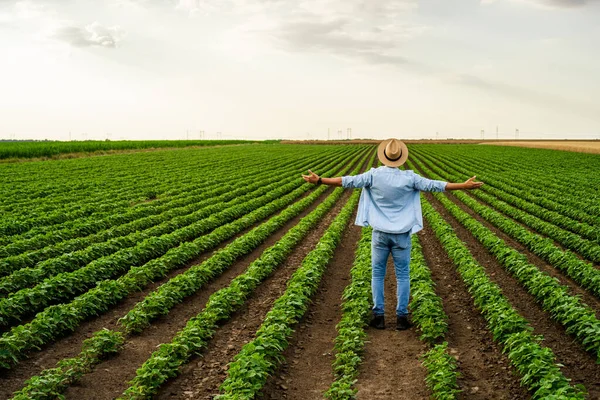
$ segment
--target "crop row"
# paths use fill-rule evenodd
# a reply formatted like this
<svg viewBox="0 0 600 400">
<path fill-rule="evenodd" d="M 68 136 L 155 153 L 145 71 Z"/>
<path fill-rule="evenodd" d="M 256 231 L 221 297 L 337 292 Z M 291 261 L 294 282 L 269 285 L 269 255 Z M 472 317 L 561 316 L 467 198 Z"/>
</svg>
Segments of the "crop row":
<svg viewBox="0 0 600 400">
<path fill-rule="evenodd" d="M 26 386 L 20 390 L 14 393 L 12 399 L 17 400 L 28 400 L 35 399 L 37 400 L 64 399 L 61 393 L 72 383 L 85 374 L 91 371 L 93 367 L 101 358 L 117 353 L 124 341 L 123 335 L 119 332 L 112 331 L 107 329 L 103 329 L 93 334 L 92 338 L 86 339 L 83 343 L 83 349 L 81 353 L 75 357 L 61 360 L 57 367 L 49 369 L 43 370 L 41 374 L 30 378 L 26 382 Z"/>
<path fill-rule="evenodd" d="M 113 277 L 125 272 L 132 266 L 140 265 L 167 252 L 169 249 L 207 233 L 224 223 L 234 220 L 255 209 L 268 203 L 276 198 L 284 195 L 298 187 L 299 182 L 295 180 L 281 187 L 277 182 L 228 203 L 221 203 L 205 208 L 198 212 L 185 217 L 180 217 L 167 222 L 161 227 L 163 231 L 161 236 L 146 236 L 140 233 L 133 233 L 135 247 L 126 247 L 110 255 L 96 259 L 85 266 L 74 271 L 63 272 L 46 279 L 32 288 L 21 289 L 0 301 L 0 325 L 7 325 L 12 321 L 19 320 L 46 307 L 53 302 L 63 301 L 92 287 L 99 281 Z M 63 263 L 60 267 L 69 267 Z"/>
<path fill-rule="evenodd" d="M 507 218 L 503 215 L 479 203 L 464 193 L 456 192 L 455 196 L 479 215 L 511 237 L 515 239 L 524 245 L 531 251 L 554 266 L 558 268 L 571 278 L 594 294 L 600 297 L 600 271 L 596 269 L 593 265 L 582 260 L 572 253 L 559 248 L 549 239 L 531 232 L 527 229 Z M 440 177 L 436 173 L 417 160 L 413 160 L 430 176 L 434 177 Z"/>
<path fill-rule="evenodd" d="M 422 356 L 423 364 L 427 370 L 427 375 L 425 379 L 426 384 L 432 393 L 432 398 L 436 400 L 454 400 L 461 391 L 458 386 L 457 379 L 459 375 L 457 371 L 457 360 L 448 353 L 448 342 L 442 342 L 444 343 L 432 345 L 434 346 Z"/>
<path fill-rule="evenodd" d="M 235 199 L 239 202 L 264 192 L 264 186 L 277 183 L 284 184 L 297 178 L 297 173 L 295 169 L 291 169 L 288 173 L 286 169 L 274 176 L 265 175 L 264 179 L 257 183 L 254 178 L 246 182 L 240 181 L 237 189 L 233 188 L 219 196 L 200 198 L 185 207 L 171 209 L 157 216 L 150 216 L 131 223 L 122 225 L 106 232 L 106 236 L 112 238 L 106 242 L 94 244 L 89 242 L 97 239 L 88 237 L 76 240 L 82 247 L 87 244 L 92 244 L 89 248 L 71 253 L 67 252 L 62 256 L 42 262 L 34 268 L 17 268 L 25 266 L 16 263 L 8 264 L 8 259 L 5 260 L 8 265 L 0 263 L 0 267 L 6 268 L 3 272 L 19 269 L 10 276 L 0 279 L 0 293 L 8 293 L 36 283 L 42 279 L 63 272 L 76 269 L 89 263 L 101 256 L 105 257 L 124 248 L 134 246 L 142 240 L 168 233 L 174 229 L 206 217 L 221 209 L 220 204 L 224 205 Z M 56 246 L 60 249 L 64 250 L 64 246 Z M 19 256 L 13 259 L 23 260 Z M 284 180 L 286 175 L 291 176 Z"/>
<path fill-rule="evenodd" d="M 554 319 L 565 327 L 567 332 L 575 335 L 586 350 L 594 354 L 598 362 L 600 362 L 600 322 L 595 316 L 595 311 L 582 302 L 579 297 L 569 295 L 569 287 L 559 284 L 555 278 L 539 270 L 536 266 L 529 263 L 526 256 L 511 248 L 484 226 L 442 195 L 437 197 L 447 210 L 472 233 L 474 237 L 486 247 L 510 273 L 514 275 L 530 294 L 534 296 L 544 309 L 549 312 Z"/>
<path fill-rule="evenodd" d="M 149 325 L 151 321 L 161 315 L 165 314 L 175 305 L 198 290 L 202 281 L 200 277 L 202 275 L 201 268 L 192 267 L 184 273 L 179 275 L 160 287 L 135 306 L 120 322 L 127 332 L 139 332 L 144 328 Z M 242 247 L 246 246 L 242 241 L 239 245 L 234 242 L 224 250 L 212 256 L 206 263 L 210 265 L 224 264 L 233 260 L 233 255 L 229 254 L 234 251 L 236 247 Z M 342 191 L 334 191 L 330 199 L 326 201 L 324 208 L 329 210 L 341 195 Z M 295 211 L 295 207 L 299 210 L 306 208 L 306 205 L 296 205 L 283 213 L 282 220 L 292 214 L 296 215 L 300 211 Z M 266 239 L 275 229 L 266 224 L 262 229 L 261 238 Z M 324 191 L 327 187 L 322 187 L 313 192 L 309 197 L 312 201 Z M 347 173 L 350 168 L 349 164 L 341 173 Z M 360 171 L 362 163 L 356 166 L 355 171 Z M 317 215 L 321 215 L 326 211 L 320 211 Z M 317 222 L 310 222 L 311 226 Z M 303 227 L 299 232 L 304 232 Z M 313 221 L 309 217 L 308 221 Z"/>
<path fill-rule="evenodd" d="M 583 256 L 592 261 L 600 262 L 600 228 L 566 217 L 558 212 L 549 210 L 520 197 L 505 192 L 492 186 L 485 185 L 476 195 L 486 202 L 494 201 L 499 204 L 503 204 L 503 212 L 520 221 L 551 237 L 566 247 L 578 252 Z M 445 173 L 446 177 L 451 176 L 450 170 L 456 169 L 449 163 L 445 163 L 445 169 L 427 156 L 422 158 L 428 160 L 431 167 L 440 173 Z M 505 186 L 492 181 L 491 185 Z M 493 196 L 504 201 L 499 203 Z M 505 203 L 511 204 L 521 210 L 512 207 Z M 481 176 L 479 178 L 483 180 L 486 178 Z"/>
<path fill-rule="evenodd" d="M 240 276 L 224 291 L 215 293 L 211 298 L 204 311 L 199 315 L 191 319 L 183 330 L 178 333 L 170 343 L 161 345 L 159 349 L 147 360 L 137 372 L 129 387 L 121 398 L 130 399 L 146 398 L 153 393 L 169 378 L 177 375 L 179 367 L 188 361 L 191 356 L 205 347 L 207 341 L 212 335 L 217 322 L 229 317 L 234 310 L 240 307 L 257 284 L 268 276 L 272 267 L 264 271 L 260 267 L 248 269 L 248 273 Z M 342 190 L 337 188 L 336 198 L 341 196 Z M 256 276 L 259 272 L 261 277 Z"/>
<path fill-rule="evenodd" d="M 442 300 L 435 292 L 435 285 L 423 254 L 417 235 L 412 235 L 412 242 L 410 276 L 411 282 L 411 292 L 412 298 L 410 306 L 413 321 L 419 328 L 421 332 L 420 339 L 427 342 L 432 348 L 422 356 L 423 364 L 427 370 L 426 383 L 432 393 L 432 397 L 437 400 L 453 400 L 460 392 L 457 381 L 458 376 L 456 359 L 447 353 L 447 342 L 439 343 L 444 337 L 448 329 L 448 318 L 443 308 Z"/>
<path fill-rule="evenodd" d="M 169 177 L 163 177 L 164 187 L 161 181 L 155 182 L 162 177 L 153 177 L 149 180 L 140 181 L 138 185 L 133 185 L 136 179 L 126 178 L 128 183 L 123 183 L 119 186 L 105 187 L 102 193 L 95 197 L 82 195 L 86 193 L 85 189 L 77 186 L 70 188 L 64 189 L 63 193 L 74 193 L 72 198 L 65 198 L 55 188 L 36 199 L 33 207 L 20 204 L 21 215 L 11 213 L 10 218 L 5 218 L 0 227 L 0 233 L 4 235 L 12 235 L 23 234 L 34 228 L 39 232 L 44 227 L 57 226 L 79 218 L 89 217 L 93 215 L 102 216 L 114 209 L 125 209 L 130 206 L 131 202 L 142 200 L 146 193 L 154 192 L 162 187 L 167 188 L 175 184 L 177 175 L 186 176 L 185 171 L 176 171 Z M 103 178 L 112 182 L 120 182 L 114 177 Z M 54 205 L 58 206 L 51 210 L 43 210 Z M 41 210 L 37 205 L 42 203 L 44 206 Z M 50 180 L 56 183 L 57 178 Z M 98 177 L 92 180 L 97 181 Z"/>
<path fill-rule="evenodd" d="M 341 320 L 336 327 L 338 333 L 335 340 L 335 359 L 333 363 L 334 381 L 325 394 L 326 398 L 337 400 L 355 398 L 356 390 L 353 386 L 358 375 L 358 368 L 361 362 L 361 357 L 367 337 L 364 329 L 371 313 L 371 241 L 372 229 L 364 227 L 355 254 L 355 260 L 350 272 L 351 276 L 351 282 L 345 289 L 343 293 L 342 316 Z"/>
<path fill-rule="evenodd" d="M 0 256 L 4 257 L 17 255 L 29 250 L 33 250 L 69 239 L 87 235 L 135 220 L 139 218 L 161 213 L 175 207 L 179 207 L 205 198 L 209 195 L 214 196 L 222 194 L 232 189 L 230 183 L 233 177 L 240 180 L 251 177 L 260 165 L 248 166 L 246 172 L 240 174 L 236 172 L 225 174 L 221 170 L 217 169 L 197 180 L 196 185 L 189 185 L 185 191 L 177 196 L 171 195 L 165 198 L 157 199 L 149 203 L 143 203 L 134 207 L 129 207 L 121 212 L 108 212 L 102 219 L 99 214 L 94 214 L 88 218 L 84 218 L 71 221 L 60 226 L 55 226 L 48 232 L 49 227 L 43 227 L 39 229 L 32 229 L 20 238 L 12 237 L 12 242 L 0 250 Z M 37 253 L 23 254 L 23 257 L 31 258 L 37 261 Z M 264 173 L 271 172 L 276 172 L 277 168 L 266 170 L 261 169 Z M 160 188 L 154 191 L 159 192 Z M 276 166 L 281 168 L 281 164 Z"/>
<path fill-rule="evenodd" d="M 68 199 L 64 199 L 59 195 L 55 195 L 38 202 L 38 204 L 49 205 L 58 202 L 61 206 L 59 211 L 63 212 L 71 208 L 76 209 L 80 208 L 82 204 L 86 205 L 99 203 L 105 206 L 115 204 L 114 210 L 118 201 L 123 200 L 130 202 L 125 209 L 126 211 L 131 203 L 140 208 L 163 203 L 179 196 L 184 196 L 191 192 L 198 193 L 202 188 L 216 185 L 227 181 L 228 176 L 243 176 L 247 174 L 231 168 L 230 163 L 219 162 L 218 158 L 208 158 L 204 164 L 193 163 L 193 152 L 184 158 L 188 164 L 184 167 L 178 166 L 174 170 L 160 168 L 160 174 L 153 174 L 151 179 L 144 177 L 141 183 L 137 176 L 137 169 L 127 169 L 128 175 L 119 184 L 108 187 L 99 184 L 97 189 L 102 191 L 95 197 L 91 197 L 86 190 L 79 188 L 73 188 L 64 191 L 71 194 Z M 283 163 L 289 163 L 291 156 L 287 151 L 269 159 L 270 165 L 265 168 L 263 156 L 260 152 L 254 157 L 245 156 L 243 160 L 246 167 L 252 170 L 262 165 L 262 170 L 274 170 Z M 68 228 L 77 221 L 70 220 L 62 223 L 48 226 L 38 225 L 25 233 L 11 237 L 12 241 L 29 238 L 39 234 L 48 233 L 58 229 Z M 82 220 L 93 221 L 111 214 L 110 212 L 99 212 Z M 326 157 L 328 153 L 333 153 L 332 149 L 323 149 L 317 156 Z M 113 182 L 113 177 L 95 177 L 94 181 L 103 180 Z M 140 201 L 155 198 L 150 205 Z M 155 165 L 150 165 L 143 170 L 150 168 L 156 169 Z M 95 174 L 87 173 L 88 177 Z"/>
<path fill-rule="evenodd" d="M 426 200 L 422 198 L 424 215 L 450 258 L 452 259 L 474 300 L 475 304 L 480 310 L 486 320 L 494 339 L 502 345 L 504 351 L 521 376 L 521 384 L 529 389 L 533 394 L 533 399 L 548 398 L 584 399 L 585 389 L 579 385 L 573 388 L 555 363 L 555 356 L 551 350 L 540 345 L 542 338 L 531 333 L 531 328 L 523 317 L 515 311 L 513 307 L 503 295 L 500 288 L 490 280 L 482 266 L 477 263 L 463 242 L 457 237 L 452 228 L 433 208 Z"/>
<path fill-rule="evenodd" d="M 577 198 L 564 190 L 557 190 L 553 192 L 547 189 L 544 190 L 532 188 L 532 181 L 529 177 L 527 182 L 522 183 L 518 183 L 518 178 L 519 170 L 504 172 L 502 176 L 495 174 L 491 174 L 484 169 L 485 172 L 478 172 L 477 177 L 487 183 L 484 190 L 490 190 L 486 186 L 491 186 L 534 204 L 538 204 L 546 209 L 557 212 L 560 215 L 567 216 L 571 218 L 585 223 L 589 225 L 600 226 L 600 217 L 591 214 L 587 212 L 588 207 L 578 206 L 570 203 L 570 198 Z M 474 170 L 471 168 L 459 168 L 458 171 L 464 174 L 469 174 Z M 421 157 L 422 153 L 417 152 Z"/>
<path fill-rule="evenodd" d="M 48 231 L 49 227 L 43 221 L 49 218 L 48 207 L 56 206 L 51 212 L 60 220 L 66 219 L 61 215 L 87 207 L 103 208 L 103 212 L 94 212 L 95 215 L 102 215 L 119 205 L 126 210 L 132 202 L 138 202 L 156 194 L 172 194 L 183 193 L 197 186 L 199 182 L 207 182 L 202 174 L 208 170 L 233 171 L 231 163 L 223 162 L 218 151 L 181 151 L 174 154 L 160 152 L 154 154 L 145 164 L 135 163 L 143 154 L 96 159 L 76 175 L 70 172 L 83 161 L 78 159 L 76 164 L 60 162 L 61 168 L 56 167 L 57 163 L 52 163 L 48 166 L 58 170 L 46 179 L 48 187 L 44 195 L 31 201 L 30 205 L 20 204 L 15 200 L 11 202 L 22 216 L 15 216 L 13 222 L 21 225 L 24 218 L 31 224 L 34 231 Z M 232 155 L 249 165 L 257 166 L 264 157 L 264 146 L 249 146 L 235 149 Z M 9 184 L 12 188 L 22 187 L 29 193 L 45 186 L 42 171 L 37 171 L 42 164 L 32 169 L 34 178 L 23 184 Z M 272 159 L 276 163 L 286 159 L 298 159 L 292 155 L 299 151 L 286 147 Z M 38 213 L 41 219 L 35 220 L 35 210 L 41 206 L 44 213 Z M 328 147 L 314 153 L 320 154 L 336 150 Z M 144 174 L 148 169 L 153 169 L 153 175 Z M 49 226 L 60 226 L 70 221 L 55 224 Z M 7 224 L 14 218 L 4 218 Z M 104 166 L 99 171 L 97 166 Z M 23 226 L 20 231 L 25 230 Z"/>
<path fill-rule="evenodd" d="M 513 182 L 542 197 L 547 197 L 548 192 L 559 195 L 555 199 L 560 203 L 564 202 L 559 193 L 565 193 L 565 188 L 569 188 L 568 193 L 569 197 L 568 202 L 578 209 L 592 208 L 592 215 L 600 215 L 600 208 L 594 200 L 598 198 L 597 185 L 593 176 L 588 172 L 596 170 L 595 166 L 600 167 L 597 156 L 588 154 L 513 148 L 497 148 L 485 146 L 445 146 L 416 146 L 418 151 L 423 150 L 439 159 L 450 160 L 470 169 L 493 174 L 499 178 L 509 177 L 508 183 Z"/>
<path fill-rule="evenodd" d="M 0 339 L 0 364 L 7 369 L 30 350 L 51 342 L 56 338 L 75 329 L 84 319 L 104 313 L 113 305 L 134 291 L 139 290 L 155 280 L 164 276 L 171 270 L 181 267 L 200 254 L 216 246 L 221 242 L 231 237 L 279 209 L 285 206 L 302 193 L 309 189 L 309 185 L 305 184 L 293 192 L 276 200 L 233 222 L 219 227 L 209 234 L 198 238 L 191 242 L 187 242 L 171 250 L 161 257 L 153 260 L 142 266 L 133 268 L 125 275 L 114 281 L 109 280 L 99 283 L 95 288 L 80 296 L 70 303 L 52 306 L 37 315 L 30 323 L 16 327 L 3 335 Z"/>
<path fill-rule="evenodd" d="M 499 151 L 503 157 L 485 157 L 485 165 L 491 165 L 496 172 L 508 168 L 522 172 L 517 177 L 520 182 L 529 184 L 542 191 L 548 188 L 553 192 L 563 190 L 566 186 L 573 195 L 571 201 L 578 197 L 583 208 L 592 206 L 594 215 L 600 215 L 600 208 L 594 200 L 598 199 L 597 183 L 594 175 L 588 172 L 597 170 L 600 166 L 597 155 L 568 152 L 561 152 L 550 150 L 536 150 L 514 149 L 515 153 L 511 161 L 506 158 L 513 152 L 508 152 L 504 149 Z M 468 161 L 483 163 L 483 159 L 470 156 Z M 553 179 L 547 179 L 550 174 Z"/>
<path fill-rule="evenodd" d="M 48 163 L 2 164 L 0 169 L 11 173 L 7 182 L 11 185 L 11 189 L 6 189 L 0 205 L 6 211 L 18 211 L 38 208 L 38 200 L 45 200 L 60 207 L 58 200 L 70 198 L 69 193 L 78 200 L 84 195 L 93 200 L 109 199 L 103 192 L 116 190 L 116 194 L 124 194 L 131 191 L 135 192 L 131 176 L 135 175 L 140 177 L 139 183 L 142 190 L 148 188 L 147 184 L 155 179 L 179 182 L 178 178 L 187 181 L 188 175 L 199 169 L 204 169 L 213 165 L 220 168 L 228 164 L 220 155 L 222 151 L 218 149 L 205 149 L 173 152 L 142 153 L 85 159 L 56 161 Z M 243 157 L 245 153 L 260 153 L 260 147 L 248 146 L 229 148 L 228 153 L 235 157 Z M 144 174 L 151 167 L 155 173 L 151 175 Z"/>
<path fill-rule="evenodd" d="M 122 249 L 111 255 L 94 260 L 86 266 L 73 272 L 64 272 L 47 279 L 32 288 L 23 289 L 0 301 L 0 324 L 6 325 L 12 320 L 17 320 L 41 309 L 53 302 L 67 299 L 92 287 L 100 280 L 108 279 L 124 272 L 132 266 L 140 265 L 163 254 L 171 248 L 208 232 L 225 223 L 241 217 L 245 214 L 297 188 L 302 180 L 291 178 L 292 181 L 284 185 L 276 182 L 229 202 L 215 204 L 199 211 L 200 215 L 195 214 L 177 218 L 166 223 L 169 227 L 163 235 L 144 238 L 143 234 L 133 233 L 143 239 L 133 247 Z"/>
<path fill-rule="evenodd" d="M 317 290 L 322 277 L 329 262 L 333 256 L 335 250 L 358 202 L 360 191 L 354 191 L 346 204 L 321 238 L 318 244 L 303 260 L 301 265 L 288 282 L 285 294 L 278 298 L 251 342 L 247 343 L 229 365 L 226 378 L 221 386 L 223 394 L 217 397 L 219 400 L 230 399 L 253 398 L 265 384 L 267 378 L 282 361 L 282 351 L 288 346 L 288 338 L 292 335 L 294 326 L 306 312 L 311 298 Z"/>
<path fill-rule="evenodd" d="M 111 216 L 116 209 L 128 210 L 131 200 L 131 193 L 136 192 L 144 195 L 144 198 L 150 198 L 160 193 L 164 193 L 171 197 L 178 194 L 186 194 L 206 186 L 213 186 L 227 181 L 216 176 L 219 172 L 226 175 L 239 171 L 232 171 L 229 165 L 225 164 L 219 168 L 219 162 L 212 166 L 188 167 L 190 171 L 177 171 L 166 176 L 156 176 L 151 180 L 149 189 L 139 192 L 140 181 L 129 177 L 126 185 L 117 186 L 114 190 L 104 189 L 102 203 L 95 202 L 84 196 L 79 203 L 70 198 L 66 201 L 53 195 L 52 201 L 59 201 L 63 204 L 73 204 L 74 210 L 80 213 L 82 207 L 94 208 L 97 210 L 81 221 L 73 218 L 69 218 L 64 209 L 56 210 L 61 222 L 50 226 L 44 223 L 45 216 L 40 220 L 30 216 L 24 223 L 20 217 L 16 223 L 21 224 L 25 223 L 34 228 L 19 237 L 24 238 L 30 238 L 34 235 L 48 233 L 61 229 L 73 227 L 74 224 L 79 225 L 84 221 L 90 222 Z M 257 168 L 262 164 L 262 170 L 268 170 L 272 168 L 264 168 L 264 162 L 260 162 L 262 155 L 249 160 L 247 164 L 250 169 Z M 283 160 L 289 159 L 289 155 L 282 155 L 271 160 L 276 165 Z M 216 180 L 209 179 L 211 174 L 206 174 L 207 170 L 214 171 Z M 118 192 L 123 192 L 126 197 L 124 201 L 119 200 Z M 326 156 L 327 151 L 321 151 L 318 155 L 322 157 Z M 160 204 L 164 200 L 158 199 L 152 203 Z M 178 184 L 176 189 L 172 188 L 174 183 Z M 75 193 L 82 192 L 78 188 Z M 12 241 L 19 240 L 16 236 Z M 44 204 L 50 201 L 44 199 Z M 69 194 L 74 190 L 67 190 Z M 191 182 L 186 184 L 186 180 Z M 146 206 L 142 204 L 142 209 Z"/>
<path fill-rule="evenodd" d="M 410 273 L 411 287 L 411 294 L 412 298 L 410 307 L 412 315 L 412 319 L 417 325 L 421 331 L 420 339 L 430 344 L 432 344 L 443 338 L 448 329 L 448 318 L 444 311 L 441 299 L 435 292 L 435 284 L 432 279 L 431 274 L 422 252 L 422 248 L 416 235 L 412 235 L 411 263 Z"/>
<path fill-rule="evenodd" d="M 541 195 L 544 192 L 538 192 L 533 196 L 526 196 L 527 198 L 517 195 L 509 193 L 501 188 L 505 188 L 509 183 L 504 182 L 500 183 L 492 181 L 499 188 L 489 187 L 487 191 L 491 194 L 515 206 L 520 208 L 541 219 L 545 220 L 595 242 L 600 244 L 600 234 L 597 226 L 593 225 L 600 220 L 589 216 L 589 204 L 585 204 L 579 201 L 575 194 L 571 193 L 565 193 L 563 187 L 562 196 L 556 195 L 553 202 L 544 201 L 549 197 Z M 580 217 L 574 218 L 564 215 L 563 211 L 567 210 L 566 206 L 577 211 L 567 211 L 567 213 Z M 456 170 L 458 164 L 446 161 L 445 164 L 451 169 Z M 551 208 L 560 202 L 560 206 L 556 212 Z M 580 221 L 580 219 L 589 220 L 592 224 Z M 538 199 L 544 206 L 537 205 Z M 466 171 L 464 165 L 461 171 Z M 471 167 L 467 165 L 466 168 Z"/>
<path fill-rule="evenodd" d="M 204 343 L 211 338 L 219 323 L 226 319 L 243 304 L 257 286 L 271 274 L 333 206 L 341 196 L 341 191 L 335 191 L 314 210 L 303 218 L 282 237 L 277 243 L 266 250 L 248 268 L 245 273 L 235 278 L 229 286 L 218 291 L 211 296 L 203 312 L 189 322 L 203 320 L 197 334 L 205 340 L 194 343 Z M 280 227 L 307 207 L 325 192 L 326 187 L 322 186 L 308 196 L 286 209 L 282 213 L 238 239 L 197 267 L 193 273 L 185 272 L 188 288 L 194 286 L 196 291 L 205 282 L 216 275 L 248 250 L 241 247 L 245 244 L 260 242 L 254 236 L 267 234 Z M 106 355 L 118 352 L 109 347 L 110 352 L 104 353 L 100 352 L 89 358 L 86 347 L 76 358 L 62 361 L 60 367 L 42 372 L 41 376 L 32 378 L 15 398 L 25 398 L 36 393 L 42 393 L 46 396 L 58 396 L 67 385 L 71 384 L 88 371 Z M 125 333 L 110 331 L 115 342 L 124 343 L 128 332 L 139 331 L 151 320 L 146 316 L 136 317 L 137 306 L 118 323 Z M 161 303 L 161 315 L 176 303 L 168 305 Z M 168 286 L 168 283 L 160 287 L 159 291 Z M 191 295 L 193 291 L 188 289 L 187 295 Z M 174 293 L 182 301 L 178 291 Z M 103 338 L 92 339 L 101 342 Z M 100 347 L 100 343 L 91 347 Z M 102 330 L 95 335 L 102 335 Z M 355 170 L 359 171 L 360 163 Z M 338 172 L 345 173 L 347 169 Z"/>
<path fill-rule="evenodd" d="M 77 174 L 73 174 L 68 171 L 64 171 L 66 176 L 52 177 L 36 176 L 35 180 L 22 184 L 11 181 L 11 185 L 20 185 L 28 196 L 36 190 L 36 184 L 45 181 L 52 182 L 54 186 L 44 189 L 33 199 L 23 200 L 23 195 L 14 191 L 10 193 L 14 200 L 3 207 L 2 212 L 8 213 L 10 217 L 7 222 L 25 218 L 29 219 L 43 217 L 55 213 L 67 213 L 76 210 L 84 205 L 97 205 L 109 202 L 126 206 L 128 202 L 139 201 L 146 193 L 164 190 L 177 184 L 185 186 L 193 182 L 193 172 L 199 168 L 205 168 L 210 165 L 208 160 L 206 165 L 180 165 L 165 167 L 157 176 L 147 177 L 137 182 L 126 175 L 121 176 L 112 171 L 114 175 L 97 174 L 93 171 L 81 171 Z M 149 165 L 135 166 L 148 169 Z M 71 179 L 65 180 L 68 175 Z M 86 182 L 97 182 L 95 184 Z M 128 166 L 127 170 L 133 166 Z M 64 182 L 61 186 L 60 181 Z"/>
</svg>

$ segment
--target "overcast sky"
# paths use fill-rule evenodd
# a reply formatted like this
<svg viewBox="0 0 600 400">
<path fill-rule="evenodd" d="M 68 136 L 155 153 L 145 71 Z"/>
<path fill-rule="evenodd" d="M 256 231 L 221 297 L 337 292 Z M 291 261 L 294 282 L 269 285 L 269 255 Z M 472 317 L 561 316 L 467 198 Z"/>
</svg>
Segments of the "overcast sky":
<svg viewBox="0 0 600 400">
<path fill-rule="evenodd" d="M 478 138 L 496 138 L 514 138 L 516 128 L 521 138 L 600 138 L 600 0 L 241 0 L 0 0 L 0 138 L 101 139 L 198 139 L 202 130 L 207 138 L 215 138 L 219 131 L 223 138 L 328 138 L 352 128 L 352 137 L 444 138 L 449 137 Z"/>
</svg>

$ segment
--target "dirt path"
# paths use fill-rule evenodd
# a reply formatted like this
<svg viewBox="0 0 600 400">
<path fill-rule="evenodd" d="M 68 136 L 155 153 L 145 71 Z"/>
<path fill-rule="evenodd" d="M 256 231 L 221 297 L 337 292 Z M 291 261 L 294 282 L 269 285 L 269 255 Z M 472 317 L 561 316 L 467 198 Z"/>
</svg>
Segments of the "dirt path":
<svg viewBox="0 0 600 400">
<path fill-rule="evenodd" d="M 574 384 L 580 383 L 585 385 L 590 394 L 590 398 L 600 398 L 600 367 L 595 362 L 595 357 L 584 351 L 581 345 L 568 335 L 560 324 L 552 320 L 549 314 L 542 309 L 535 300 L 512 275 L 508 273 L 488 251 L 457 221 L 446 211 L 440 203 L 435 200 L 430 201 L 436 209 L 452 226 L 458 237 L 463 241 L 480 264 L 485 268 L 490 279 L 500 286 L 504 295 L 518 312 L 529 321 L 534 330 L 534 334 L 541 334 L 545 338 L 543 345 L 551 348 L 557 358 L 557 362 L 566 366 L 561 370 L 565 376 L 571 379 Z M 427 198 L 434 199 L 429 194 Z"/>
<path fill-rule="evenodd" d="M 419 358 L 428 348 L 418 339 L 419 333 L 414 327 L 405 331 L 399 331 L 395 330 L 396 318 L 395 310 L 396 304 L 396 286 L 393 263 L 391 257 L 388 262 L 385 283 L 385 312 L 386 330 L 367 328 L 368 337 L 362 362 L 360 366 L 358 380 L 356 385 L 359 399 L 428 399 L 430 394 L 425 384 L 426 369 L 421 365 Z"/>
<path fill-rule="evenodd" d="M 218 391 L 219 386 L 225 378 L 227 366 L 246 343 L 253 339 L 256 332 L 262 323 L 266 315 L 271 309 L 276 299 L 284 293 L 287 282 L 293 273 L 297 269 L 308 252 L 312 250 L 333 219 L 339 212 L 350 195 L 348 190 L 333 208 L 295 249 L 282 265 L 277 269 L 273 275 L 260 285 L 242 309 L 235 313 L 233 317 L 218 330 L 201 357 L 196 358 L 184 367 L 180 376 L 163 386 L 157 397 L 161 399 L 185 398 L 204 399 L 211 399 Z"/>
<path fill-rule="evenodd" d="M 432 273 L 432 277 L 436 284 L 436 291 L 443 301 L 444 310 L 449 318 L 449 329 L 446 335 L 450 354 L 457 357 L 460 375 L 459 386 L 463 391 L 461 398 L 488 400 L 486 399 L 526 399 L 530 397 L 526 390 L 520 387 L 518 378 L 514 373 L 509 361 L 494 341 L 491 334 L 486 327 L 486 323 L 480 312 L 475 308 L 472 298 L 458 272 L 428 224 L 426 223 L 424 229 L 419 235 L 426 261 Z"/>
<path fill-rule="evenodd" d="M 323 392 L 327 390 L 333 381 L 332 363 L 334 359 L 333 346 L 337 333 L 335 326 L 340 321 L 342 313 L 341 308 L 343 291 L 350 282 L 350 270 L 354 261 L 354 253 L 361 234 L 361 228 L 353 224 L 354 216 L 350 222 L 320 284 L 318 291 L 304 318 L 299 324 L 284 355 L 286 361 L 276 373 L 268 380 L 262 393 L 264 399 L 295 399 L 302 400 L 323 398 Z"/>
</svg>

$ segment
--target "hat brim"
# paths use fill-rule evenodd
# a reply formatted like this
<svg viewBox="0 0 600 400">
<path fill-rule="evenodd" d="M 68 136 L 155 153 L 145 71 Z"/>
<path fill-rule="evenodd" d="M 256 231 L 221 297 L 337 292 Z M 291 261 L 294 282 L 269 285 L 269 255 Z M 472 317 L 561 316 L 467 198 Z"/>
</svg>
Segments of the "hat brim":
<svg viewBox="0 0 600 400">
<path fill-rule="evenodd" d="M 404 142 L 398 141 L 401 147 L 401 156 L 399 160 L 393 161 L 388 159 L 384 153 L 385 148 L 389 142 L 394 139 L 388 139 L 381 142 L 379 146 L 377 151 L 378 157 L 382 164 L 391 167 L 398 167 L 405 163 L 408 157 L 408 149 Z"/>
</svg>

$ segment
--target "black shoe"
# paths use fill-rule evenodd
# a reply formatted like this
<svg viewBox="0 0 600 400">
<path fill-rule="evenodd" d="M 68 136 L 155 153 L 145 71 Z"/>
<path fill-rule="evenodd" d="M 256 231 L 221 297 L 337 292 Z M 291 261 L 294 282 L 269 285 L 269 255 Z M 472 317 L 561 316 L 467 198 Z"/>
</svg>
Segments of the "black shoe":
<svg viewBox="0 0 600 400">
<path fill-rule="evenodd" d="M 385 329 L 385 323 L 384 316 L 382 315 L 374 315 L 370 323 L 369 322 L 369 326 L 373 327 L 377 329 Z"/>
<path fill-rule="evenodd" d="M 412 327 L 413 326 L 411 322 L 409 320 L 407 316 L 398 316 L 397 318 L 397 322 L 396 329 L 399 330 L 406 330 Z"/>
</svg>

